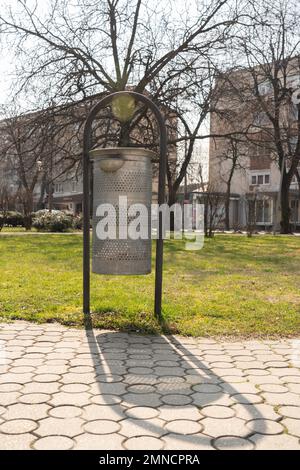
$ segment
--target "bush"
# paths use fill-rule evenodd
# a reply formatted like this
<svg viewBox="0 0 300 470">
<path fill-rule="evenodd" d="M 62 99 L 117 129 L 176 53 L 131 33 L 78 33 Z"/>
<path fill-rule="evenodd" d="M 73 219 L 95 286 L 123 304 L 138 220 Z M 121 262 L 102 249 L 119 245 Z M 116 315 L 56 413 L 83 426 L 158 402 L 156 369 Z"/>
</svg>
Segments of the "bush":
<svg viewBox="0 0 300 470">
<path fill-rule="evenodd" d="M 73 228 L 76 230 L 82 230 L 83 228 L 83 216 L 81 215 L 76 215 L 75 217 L 74 215 L 73 222 Z"/>
<path fill-rule="evenodd" d="M 73 228 L 73 221 L 71 216 L 66 214 L 61 211 L 54 211 L 50 212 L 47 210 L 37 211 L 34 215 L 33 225 L 38 231 L 57 232 L 65 232 Z"/>
<path fill-rule="evenodd" d="M 0 212 L 0 217 L 1 219 L 0 224 L 13 227 L 24 226 L 24 216 L 20 213 L 16 211 L 8 211 L 4 214 Z"/>
</svg>

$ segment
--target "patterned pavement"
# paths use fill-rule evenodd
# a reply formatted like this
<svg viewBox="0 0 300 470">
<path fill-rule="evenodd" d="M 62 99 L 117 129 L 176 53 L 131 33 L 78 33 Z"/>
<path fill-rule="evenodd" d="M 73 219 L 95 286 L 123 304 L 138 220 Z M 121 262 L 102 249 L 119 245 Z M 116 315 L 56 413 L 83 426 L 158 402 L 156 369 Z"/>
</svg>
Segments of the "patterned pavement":
<svg viewBox="0 0 300 470">
<path fill-rule="evenodd" d="M 267 341 L 253 340 L 234 341 L 199 338 L 195 339 L 172 336 L 146 336 L 99 330 L 80 330 L 67 328 L 57 324 L 38 325 L 24 322 L 0 325 L 0 449 L 168 449 L 172 450 L 197 449 L 300 449 L 300 341 L 295 339 Z"/>
</svg>

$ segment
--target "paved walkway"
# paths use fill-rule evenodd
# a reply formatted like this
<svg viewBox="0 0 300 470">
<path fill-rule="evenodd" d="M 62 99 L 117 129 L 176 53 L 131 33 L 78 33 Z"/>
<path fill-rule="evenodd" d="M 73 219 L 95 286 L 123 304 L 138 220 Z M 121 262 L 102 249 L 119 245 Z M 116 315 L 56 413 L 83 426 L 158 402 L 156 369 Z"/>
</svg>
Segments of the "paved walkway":
<svg viewBox="0 0 300 470">
<path fill-rule="evenodd" d="M 296 340 L 268 341 L 251 340 L 234 342 L 159 336 L 144 336 L 106 331 L 69 329 L 56 324 L 39 325 L 23 322 L 0 325 L 0 449 L 201 449 L 300 449 L 300 342 Z"/>
</svg>

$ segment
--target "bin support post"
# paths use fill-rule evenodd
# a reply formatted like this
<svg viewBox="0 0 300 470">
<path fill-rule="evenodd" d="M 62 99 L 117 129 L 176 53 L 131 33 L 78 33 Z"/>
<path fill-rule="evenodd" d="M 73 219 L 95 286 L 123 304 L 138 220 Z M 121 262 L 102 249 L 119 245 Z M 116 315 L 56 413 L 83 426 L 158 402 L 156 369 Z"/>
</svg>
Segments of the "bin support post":
<svg viewBox="0 0 300 470">
<path fill-rule="evenodd" d="M 99 110 L 108 105 L 114 97 L 118 96 L 129 95 L 148 106 L 155 116 L 159 127 L 160 137 L 159 171 L 158 188 L 158 202 L 159 208 L 165 201 L 166 160 L 167 150 L 167 134 L 164 119 L 158 107 L 147 97 L 139 93 L 128 91 L 121 91 L 110 94 L 104 97 L 93 107 L 88 115 L 84 126 L 83 143 L 83 159 L 82 163 L 83 171 L 83 312 L 86 316 L 90 314 L 90 195 L 91 183 L 90 179 L 91 169 L 91 164 L 89 154 L 91 144 L 92 124 Z M 154 313 L 159 319 L 161 316 L 162 294 L 163 260 L 163 237 L 162 214 L 159 210 L 158 233 L 156 244 L 155 286 L 155 292 Z"/>
</svg>

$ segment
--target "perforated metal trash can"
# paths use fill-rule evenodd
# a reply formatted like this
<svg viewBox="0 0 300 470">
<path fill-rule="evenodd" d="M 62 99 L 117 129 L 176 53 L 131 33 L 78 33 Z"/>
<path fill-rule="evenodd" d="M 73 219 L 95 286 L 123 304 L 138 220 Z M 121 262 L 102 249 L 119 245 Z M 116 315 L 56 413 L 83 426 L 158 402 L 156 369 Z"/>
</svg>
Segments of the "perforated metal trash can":
<svg viewBox="0 0 300 470">
<path fill-rule="evenodd" d="M 93 233 L 92 256 L 92 272 L 100 274 L 131 275 L 151 273 L 151 212 L 152 190 L 152 158 L 156 155 L 152 151 L 141 148 L 124 148 L 106 149 L 100 148 L 89 151 L 94 163 L 93 192 Z M 127 228 L 136 217 L 128 212 L 122 202 L 120 207 L 120 195 L 123 202 L 126 195 L 128 209 L 134 204 L 142 204 L 148 212 L 138 213 L 139 219 L 149 231 L 146 239 L 137 238 L 133 239 L 129 237 Z M 99 238 L 97 226 L 102 219 L 105 210 L 106 223 L 114 222 L 114 218 L 110 211 L 106 212 L 104 205 L 111 205 L 115 208 L 116 238 L 112 240 L 109 235 L 106 239 Z"/>
</svg>

